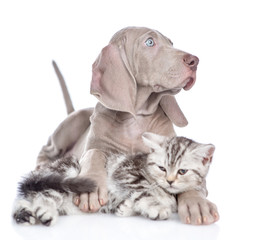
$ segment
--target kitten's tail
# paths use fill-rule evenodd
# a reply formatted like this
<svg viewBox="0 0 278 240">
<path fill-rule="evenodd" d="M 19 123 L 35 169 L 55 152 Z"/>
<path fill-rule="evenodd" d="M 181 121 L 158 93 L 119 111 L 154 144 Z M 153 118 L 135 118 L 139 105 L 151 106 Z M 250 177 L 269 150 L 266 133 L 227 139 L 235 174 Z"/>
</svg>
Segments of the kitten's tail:
<svg viewBox="0 0 278 240">
<path fill-rule="evenodd" d="M 82 177 L 68 178 L 55 174 L 45 175 L 47 176 L 42 176 L 34 174 L 30 174 L 29 176 L 19 183 L 18 191 L 20 196 L 26 197 L 30 194 L 40 192 L 51 189 L 63 193 L 74 193 L 79 194 L 88 192 L 94 192 L 96 189 L 96 184 L 92 179 Z"/>
</svg>

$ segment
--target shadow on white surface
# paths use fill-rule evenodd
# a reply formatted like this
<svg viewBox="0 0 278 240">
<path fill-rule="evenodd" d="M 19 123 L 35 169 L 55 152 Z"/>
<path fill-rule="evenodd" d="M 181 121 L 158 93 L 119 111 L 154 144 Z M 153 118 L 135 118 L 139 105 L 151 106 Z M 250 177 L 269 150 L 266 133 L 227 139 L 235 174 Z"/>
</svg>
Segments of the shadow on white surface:
<svg viewBox="0 0 278 240">
<path fill-rule="evenodd" d="M 217 224 L 215 224 L 208 226 L 190 226 L 182 224 L 178 219 L 176 214 L 170 219 L 166 221 L 154 221 L 139 217 L 120 218 L 112 215 L 94 214 L 95 215 L 79 216 L 66 216 L 62 217 L 58 220 L 57 224 L 52 227 L 47 227 L 38 225 L 36 226 L 20 226 L 13 224 L 13 228 L 18 235 L 23 239 L 30 240 L 34 240 L 41 239 L 39 240 L 72 239 L 95 239 L 99 240 L 106 239 L 120 239 L 122 240 L 127 239 L 131 240 L 166 239 L 193 239 L 200 240 L 204 239 L 211 240 L 217 239 L 219 228 Z"/>
</svg>

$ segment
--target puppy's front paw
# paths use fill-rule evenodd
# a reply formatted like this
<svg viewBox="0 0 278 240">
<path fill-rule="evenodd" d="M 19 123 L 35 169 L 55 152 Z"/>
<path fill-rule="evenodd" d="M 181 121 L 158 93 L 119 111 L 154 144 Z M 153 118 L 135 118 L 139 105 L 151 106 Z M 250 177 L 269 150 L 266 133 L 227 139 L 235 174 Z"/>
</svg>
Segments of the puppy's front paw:
<svg viewBox="0 0 278 240">
<path fill-rule="evenodd" d="M 105 167 L 106 158 L 105 154 L 101 151 L 96 149 L 90 149 L 85 152 L 81 158 L 80 161 L 82 167 L 79 176 L 87 178 L 91 180 L 95 183 L 96 187 L 95 191 L 86 192 L 81 194 L 73 199 L 74 204 L 79 207 L 80 210 L 84 212 L 96 212 L 103 206 L 107 204 L 108 198 L 108 194 L 106 181 L 107 175 Z"/>
<path fill-rule="evenodd" d="M 200 225 L 204 224 L 205 225 L 211 224 L 219 220 L 219 213 L 218 213 L 216 205 L 208 200 L 200 197 L 188 197 L 179 202 L 178 207 L 178 211 L 181 221 L 187 224 Z"/>
<path fill-rule="evenodd" d="M 99 186 L 96 192 L 86 193 L 80 194 L 79 196 L 75 196 L 73 199 L 73 203 L 83 212 L 97 212 L 101 207 L 102 206 L 106 205 L 106 204 L 108 200 L 107 188 Z"/>
</svg>

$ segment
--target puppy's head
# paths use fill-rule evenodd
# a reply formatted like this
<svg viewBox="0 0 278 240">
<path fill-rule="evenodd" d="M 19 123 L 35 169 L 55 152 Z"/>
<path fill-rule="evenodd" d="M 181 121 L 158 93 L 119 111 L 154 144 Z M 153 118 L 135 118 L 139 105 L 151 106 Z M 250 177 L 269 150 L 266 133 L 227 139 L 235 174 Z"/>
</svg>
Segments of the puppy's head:
<svg viewBox="0 0 278 240">
<path fill-rule="evenodd" d="M 153 98 L 159 97 L 160 100 L 163 95 L 172 95 L 178 93 L 182 88 L 186 90 L 190 89 L 195 84 L 197 66 L 199 61 L 197 57 L 174 48 L 172 42 L 166 37 L 157 31 L 146 28 L 130 27 L 121 30 L 114 35 L 108 45 L 102 51 L 93 65 L 93 74 L 91 84 L 91 94 L 95 95 L 105 107 L 115 110 L 131 113 L 136 116 L 135 106 L 137 95 L 137 91 L 139 87 L 149 88 L 151 92 L 156 93 Z"/>
</svg>

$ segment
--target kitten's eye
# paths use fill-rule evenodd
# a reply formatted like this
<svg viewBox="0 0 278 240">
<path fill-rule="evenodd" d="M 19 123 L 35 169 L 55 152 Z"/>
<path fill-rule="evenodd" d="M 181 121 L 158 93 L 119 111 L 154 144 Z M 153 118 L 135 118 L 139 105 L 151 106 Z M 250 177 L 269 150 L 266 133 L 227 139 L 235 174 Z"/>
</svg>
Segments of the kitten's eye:
<svg viewBox="0 0 278 240">
<path fill-rule="evenodd" d="M 162 166 L 158 166 L 160 170 L 166 172 L 166 169 L 163 167 Z"/>
<path fill-rule="evenodd" d="M 152 38 L 148 38 L 145 42 L 145 45 L 149 47 L 153 47 L 154 45 L 154 40 Z"/>
<path fill-rule="evenodd" d="M 183 169 L 179 169 L 178 172 L 178 174 L 183 175 L 189 170 Z"/>
</svg>

